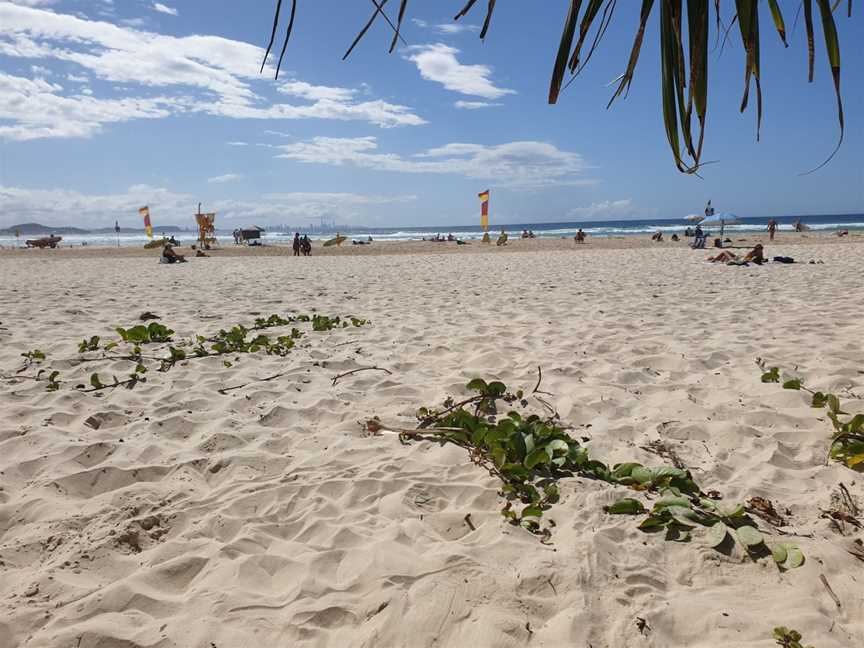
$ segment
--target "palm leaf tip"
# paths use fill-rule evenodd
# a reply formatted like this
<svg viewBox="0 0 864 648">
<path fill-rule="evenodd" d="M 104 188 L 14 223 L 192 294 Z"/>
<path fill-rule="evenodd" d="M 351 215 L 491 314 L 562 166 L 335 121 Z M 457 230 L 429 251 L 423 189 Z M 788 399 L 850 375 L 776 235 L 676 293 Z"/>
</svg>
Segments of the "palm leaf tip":
<svg viewBox="0 0 864 648">
<path fill-rule="evenodd" d="M 572 44 L 575 33 L 576 24 L 578 19 L 578 15 L 582 0 L 571 0 L 567 15 L 565 19 L 564 27 L 551 78 L 548 104 L 556 104 L 566 70 Z"/>
<path fill-rule="evenodd" d="M 720 12 L 720 0 L 660 0 L 661 106 L 667 138 L 676 166 L 681 172 L 695 174 L 703 163 L 701 159 L 707 109 L 708 81 L 708 54 L 712 5 L 716 17 L 717 45 L 723 37 L 723 46 L 737 21 L 746 56 L 743 94 L 740 107 L 742 112 L 747 108 L 750 96 L 751 80 L 755 86 L 757 127 L 756 138 L 760 138 L 762 114 L 759 13 L 759 0 L 734 0 L 736 13 L 728 25 L 724 24 Z M 550 80 L 548 99 L 550 104 L 557 103 L 561 93 L 586 66 L 611 22 L 618 0 L 570 0 Z M 815 0 L 821 16 L 825 44 L 837 101 L 837 110 L 840 132 L 837 145 L 829 158 L 814 171 L 825 165 L 836 153 L 843 141 L 845 130 L 844 110 L 840 88 L 841 72 L 839 39 L 833 15 L 843 4 L 842 0 Z M 608 103 L 607 108 L 620 96 L 629 92 L 640 55 L 647 23 L 654 5 L 654 0 L 642 0 L 639 24 L 625 72 L 607 85 L 618 85 Z M 401 0 L 395 25 L 383 8 L 389 0 L 370 0 L 376 10 L 342 57 L 348 57 L 380 14 L 394 32 L 389 48 L 391 53 L 399 41 L 406 42 L 401 33 L 409 0 Z M 814 76 L 815 38 L 813 0 L 800 0 L 799 11 L 804 15 L 808 55 L 808 80 L 812 82 Z M 767 0 L 774 27 L 785 47 L 789 46 L 785 21 L 778 0 Z M 283 7 L 283 0 L 276 0 L 274 18 L 261 68 L 262 74 L 275 44 Z M 297 0 L 292 0 L 286 35 L 276 67 L 277 80 L 295 21 Z M 497 0 L 487 0 L 486 12 L 480 32 L 481 40 L 488 34 Z M 472 10 L 478 0 L 464 0 L 464 4 L 453 20 L 459 20 Z M 584 57 L 583 48 L 592 29 L 595 33 Z M 692 126 L 694 112 L 698 123 L 698 140 Z M 851 17 L 852 1 L 847 0 L 847 15 Z M 564 83 L 568 69 L 573 75 Z M 636 5 L 630 0 L 628 9 Z M 686 26 L 684 21 L 686 3 Z"/>
</svg>

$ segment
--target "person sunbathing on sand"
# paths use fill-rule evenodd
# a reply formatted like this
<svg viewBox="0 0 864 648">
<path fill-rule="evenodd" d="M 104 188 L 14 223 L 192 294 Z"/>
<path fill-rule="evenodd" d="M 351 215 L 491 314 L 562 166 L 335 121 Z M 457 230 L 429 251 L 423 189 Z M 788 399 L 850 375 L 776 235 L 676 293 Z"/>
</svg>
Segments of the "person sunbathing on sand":
<svg viewBox="0 0 864 648">
<path fill-rule="evenodd" d="M 758 244 L 741 259 L 734 253 L 728 250 L 723 250 L 715 256 L 707 259 L 710 262 L 714 263 L 718 262 L 725 263 L 735 262 L 746 263 L 752 262 L 761 265 L 765 261 L 762 244 Z"/>
<path fill-rule="evenodd" d="M 497 246 L 502 246 L 507 245 L 508 235 L 504 229 L 502 229 L 500 234 L 496 243 Z"/>
</svg>

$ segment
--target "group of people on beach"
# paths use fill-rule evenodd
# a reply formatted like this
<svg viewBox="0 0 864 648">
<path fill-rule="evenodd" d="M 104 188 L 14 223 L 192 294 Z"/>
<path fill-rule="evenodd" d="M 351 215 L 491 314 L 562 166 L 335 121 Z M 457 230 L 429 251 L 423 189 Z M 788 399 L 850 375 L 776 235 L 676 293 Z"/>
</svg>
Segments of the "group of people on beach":
<svg viewBox="0 0 864 648">
<path fill-rule="evenodd" d="M 308 237 L 308 235 L 304 235 L 301 239 L 299 232 L 295 232 L 295 236 L 292 243 L 293 256 L 301 256 L 301 252 L 303 256 L 311 256 L 311 242 Z"/>
</svg>

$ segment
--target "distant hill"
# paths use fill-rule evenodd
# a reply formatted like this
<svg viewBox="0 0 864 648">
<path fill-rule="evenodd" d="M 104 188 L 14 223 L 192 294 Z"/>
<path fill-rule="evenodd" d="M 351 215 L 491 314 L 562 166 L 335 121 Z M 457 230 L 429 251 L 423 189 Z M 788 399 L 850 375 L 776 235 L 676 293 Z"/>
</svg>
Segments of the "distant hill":
<svg viewBox="0 0 864 648">
<path fill-rule="evenodd" d="M 0 230 L 0 236 L 14 236 L 16 231 L 22 236 L 46 236 L 51 234 L 62 235 L 111 234 L 115 232 L 113 227 L 100 228 L 91 230 L 68 226 L 49 226 L 38 223 L 21 223 Z M 184 230 L 180 227 L 171 225 L 153 227 L 155 233 L 176 233 Z M 125 234 L 143 233 L 143 228 L 131 228 L 125 227 L 120 229 L 120 233 Z"/>
<path fill-rule="evenodd" d="M 88 230 L 72 227 L 54 227 L 36 223 L 24 223 L 15 225 L 0 231 L 0 235 L 14 236 L 17 230 L 21 236 L 30 236 L 35 235 L 46 236 L 52 234 L 56 234 L 60 235 L 67 234 L 86 234 Z"/>
<path fill-rule="evenodd" d="M 169 233 L 175 233 L 184 231 L 184 229 L 178 226 L 161 226 L 157 225 L 153 227 L 154 234 Z M 89 230 L 87 233 L 96 234 L 115 234 L 114 226 Z M 120 227 L 120 234 L 143 234 L 143 226 L 138 228 Z"/>
</svg>

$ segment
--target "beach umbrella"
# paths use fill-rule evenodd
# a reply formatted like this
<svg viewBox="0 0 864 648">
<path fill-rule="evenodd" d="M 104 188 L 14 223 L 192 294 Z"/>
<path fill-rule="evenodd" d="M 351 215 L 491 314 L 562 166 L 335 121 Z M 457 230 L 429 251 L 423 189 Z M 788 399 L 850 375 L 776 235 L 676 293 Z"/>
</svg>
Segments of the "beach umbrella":
<svg viewBox="0 0 864 648">
<path fill-rule="evenodd" d="M 725 225 L 729 225 L 741 223 L 741 219 L 735 214 L 728 212 L 723 212 L 707 217 L 701 221 L 700 225 L 706 226 L 716 225 L 720 225 L 721 228 L 720 235 L 722 239 Z"/>
</svg>

